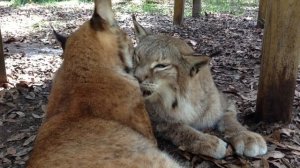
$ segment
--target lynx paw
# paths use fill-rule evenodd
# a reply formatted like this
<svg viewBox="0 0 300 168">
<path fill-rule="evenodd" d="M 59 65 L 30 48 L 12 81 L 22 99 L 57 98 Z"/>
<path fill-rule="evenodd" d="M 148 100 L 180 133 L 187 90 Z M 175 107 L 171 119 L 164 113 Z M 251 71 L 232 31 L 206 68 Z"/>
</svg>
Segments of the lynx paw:
<svg viewBox="0 0 300 168">
<path fill-rule="evenodd" d="M 191 145 L 191 152 L 195 154 L 200 154 L 208 156 L 213 158 L 218 159 L 224 158 L 226 154 L 227 144 L 227 143 L 220 139 L 216 137 L 211 135 L 207 135 L 204 141 L 203 139 L 193 142 Z"/>
<path fill-rule="evenodd" d="M 242 131 L 229 138 L 229 140 L 233 146 L 235 150 L 235 152 L 239 155 L 244 155 L 250 157 L 254 157 L 260 155 L 266 154 L 267 152 L 267 147 L 266 142 L 262 136 L 256 133 L 249 131 Z"/>
</svg>

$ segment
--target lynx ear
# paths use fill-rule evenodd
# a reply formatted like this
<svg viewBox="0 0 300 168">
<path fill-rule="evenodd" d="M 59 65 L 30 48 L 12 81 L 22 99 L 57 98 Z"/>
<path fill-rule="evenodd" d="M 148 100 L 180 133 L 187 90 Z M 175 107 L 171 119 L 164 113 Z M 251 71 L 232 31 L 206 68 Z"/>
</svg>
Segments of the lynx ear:
<svg viewBox="0 0 300 168">
<path fill-rule="evenodd" d="M 140 40 L 141 38 L 145 36 L 149 35 L 151 34 L 147 32 L 146 29 L 141 26 L 136 20 L 136 18 L 134 14 L 133 13 L 132 18 L 134 26 L 134 30 L 136 37 L 136 38 Z"/>
<path fill-rule="evenodd" d="M 56 32 L 52 25 L 49 26 L 53 29 L 52 30 L 54 35 L 56 39 L 60 44 L 63 50 L 65 49 L 66 42 L 68 38 L 68 37 L 62 35 Z"/>
<path fill-rule="evenodd" d="M 181 54 L 186 56 L 191 55 L 195 54 L 194 53 L 194 50 L 186 43 L 182 40 L 178 38 L 174 38 L 174 36 L 172 40 L 173 42 L 173 43 L 178 49 Z"/>
<path fill-rule="evenodd" d="M 183 59 L 187 61 L 189 65 L 190 72 L 190 76 L 192 77 L 198 73 L 200 69 L 206 65 L 210 62 L 211 58 L 207 56 L 183 56 Z"/>
<path fill-rule="evenodd" d="M 111 27 L 116 25 L 116 20 L 115 22 L 114 14 L 112 10 L 112 7 L 111 0 L 94 0 L 95 6 L 94 13 L 90 21 L 92 28 L 97 31 L 99 30 L 100 31 L 104 30 L 107 26 Z"/>
</svg>

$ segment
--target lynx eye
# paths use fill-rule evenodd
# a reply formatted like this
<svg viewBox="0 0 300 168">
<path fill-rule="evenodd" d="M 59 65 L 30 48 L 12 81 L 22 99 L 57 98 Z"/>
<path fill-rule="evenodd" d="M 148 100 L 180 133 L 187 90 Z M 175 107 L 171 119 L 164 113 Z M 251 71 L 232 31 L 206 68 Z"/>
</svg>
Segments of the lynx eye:
<svg viewBox="0 0 300 168">
<path fill-rule="evenodd" d="M 158 64 L 153 67 L 155 68 L 161 68 L 159 69 L 165 68 L 169 65 L 166 64 Z"/>
</svg>

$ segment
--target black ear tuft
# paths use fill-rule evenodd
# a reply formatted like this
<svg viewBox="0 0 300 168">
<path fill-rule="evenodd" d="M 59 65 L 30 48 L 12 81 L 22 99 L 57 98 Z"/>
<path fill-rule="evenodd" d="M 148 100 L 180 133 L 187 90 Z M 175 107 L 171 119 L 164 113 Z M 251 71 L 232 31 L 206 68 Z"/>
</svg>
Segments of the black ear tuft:
<svg viewBox="0 0 300 168">
<path fill-rule="evenodd" d="M 105 29 L 106 28 L 117 26 L 117 22 L 115 21 L 114 14 L 112 10 L 112 7 L 111 0 L 94 0 L 94 2 L 95 6 L 93 15 L 90 21 L 91 26 L 94 30 L 99 31 L 101 31 Z"/>
<path fill-rule="evenodd" d="M 146 29 L 141 26 L 136 20 L 136 18 L 134 14 L 133 13 L 132 18 L 134 26 L 134 33 L 135 31 L 136 38 L 140 40 L 141 38 L 150 34 L 150 33 L 147 32 Z"/>
<path fill-rule="evenodd" d="M 51 24 L 50 26 L 52 29 L 54 35 L 56 39 L 61 45 L 62 49 L 65 50 L 66 40 L 67 42 L 68 37 L 62 35 L 56 32 L 54 28 L 53 28 Z"/>
<path fill-rule="evenodd" d="M 95 8 L 95 10 L 92 17 L 90 21 L 91 27 L 96 31 L 100 31 L 104 30 L 105 20 L 99 16 L 99 14 L 95 12 L 96 10 Z"/>
<path fill-rule="evenodd" d="M 184 60 L 186 60 L 188 62 L 190 69 L 190 76 L 192 77 L 198 73 L 201 68 L 209 64 L 210 61 L 210 57 L 206 56 L 183 56 Z"/>
</svg>

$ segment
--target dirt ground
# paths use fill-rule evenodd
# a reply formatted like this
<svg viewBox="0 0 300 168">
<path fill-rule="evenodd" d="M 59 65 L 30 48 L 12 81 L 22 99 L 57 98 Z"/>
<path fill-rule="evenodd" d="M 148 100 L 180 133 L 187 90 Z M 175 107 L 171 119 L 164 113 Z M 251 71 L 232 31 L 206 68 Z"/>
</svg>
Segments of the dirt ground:
<svg viewBox="0 0 300 168">
<path fill-rule="evenodd" d="M 202 156 L 195 156 L 180 150 L 173 146 L 169 142 L 161 140 L 160 144 L 161 150 L 167 150 L 173 156 L 189 167 L 228 167 L 232 168 L 239 167 L 264 167 L 295 168 L 300 167 L 300 76 L 300 72 L 298 76 L 293 107 L 294 112 L 291 124 L 270 124 L 254 122 L 248 118 L 255 110 L 256 97 L 260 67 L 260 58 L 263 30 L 255 27 L 257 9 L 247 11 L 243 16 L 235 16 L 224 14 L 209 14 L 200 18 L 187 17 L 184 22 L 184 27 L 172 26 L 172 19 L 170 15 L 163 16 L 159 14 L 137 14 L 138 21 L 145 27 L 155 33 L 161 33 L 179 37 L 187 42 L 200 54 L 213 55 L 211 65 L 215 81 L 220 90 L 226 93 L 235 100 L 239 110 L 239 120 L 251 130 L 261 133 L 268 142 L 268 154 L 262 157 L 248 158 L 231 155 L 222 160 L 216 160 Z M 15 8 L 9 7 L 7 3 L 0 2 L 0 16 L 1 29 L 4 42 L 4 49 L 7 73 L 9 84 L 4 88 L 0 88 L 0 167 L 24 167 L 32 147 L 38 129 L 46 112 L 47 100 L 50 91 L 52 75 L 62 62 L 60 56 L 62 51 L 53 36 L 49 24 L 53 25 L 58 31 L 68 35 L 92 15 L 92 4 L 60 3 L 54 6 L 27 5 L 23 7 Z M 120 26 L 134 39 L 130 13 L 118 11 L 117 16 Z"/>
</svg>

